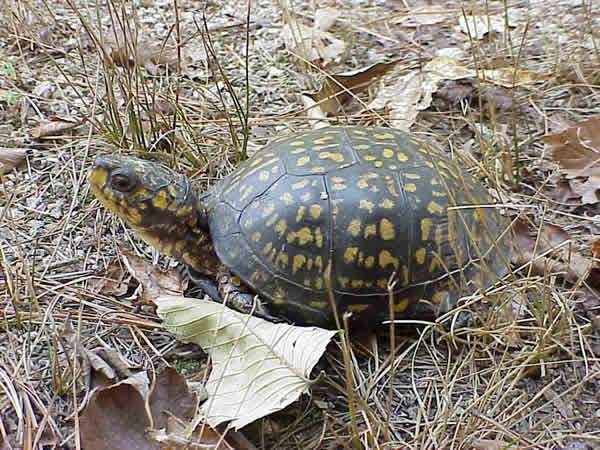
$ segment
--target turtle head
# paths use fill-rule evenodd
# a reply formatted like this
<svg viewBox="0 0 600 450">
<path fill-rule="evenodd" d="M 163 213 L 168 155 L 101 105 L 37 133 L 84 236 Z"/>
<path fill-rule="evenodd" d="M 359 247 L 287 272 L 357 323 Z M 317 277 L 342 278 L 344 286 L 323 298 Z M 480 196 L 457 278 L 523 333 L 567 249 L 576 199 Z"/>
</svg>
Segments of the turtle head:
<svg viewBox="0 0 600 450">
<path fill-rule="evenodd" d="M 213 274 L 212 267 L 217 264 L 208 230 L 206 209 L 191 188 L 190 183 L 186 176 L 177 173 L 162 164 L 121 156 L 104 156 L 96 158 L 88 174 L 88 181 L 94 194 L 101 204 L 124 220 L 144 241 L 158 249 L 162 253 L 176 258 L 201 273 Z"/>
</svg>

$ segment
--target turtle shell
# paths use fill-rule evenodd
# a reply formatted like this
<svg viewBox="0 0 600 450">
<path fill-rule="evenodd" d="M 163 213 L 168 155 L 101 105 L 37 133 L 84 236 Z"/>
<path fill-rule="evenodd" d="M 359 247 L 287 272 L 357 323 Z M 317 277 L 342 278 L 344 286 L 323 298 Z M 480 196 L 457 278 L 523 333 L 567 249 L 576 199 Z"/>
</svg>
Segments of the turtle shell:
<svg viewBox="0 0 600 450">
<path fill-rule="evenodd" d="M 509 250 L 505 233 L 509 222 L 492 206 L 492 200 L 478 181 L 442 152 L 414 141 L 407 133 L 387 128 L 330 127 L 278 139 L 260 150 L 216 186 L 209 201 L 209 224 L 217 255 L 226 266 L 269 302 L 270 310 L 301 324 L 334 325 L 334 305 L 337 314 L 352 312 L 351 320 L 362 322 L 389 319 L 391 291 L 394 318 L 399 319 L 424 319 L 446 311 L 456 304 L 458 298 L 495 283 L 507 271 Z"/>
</svg>

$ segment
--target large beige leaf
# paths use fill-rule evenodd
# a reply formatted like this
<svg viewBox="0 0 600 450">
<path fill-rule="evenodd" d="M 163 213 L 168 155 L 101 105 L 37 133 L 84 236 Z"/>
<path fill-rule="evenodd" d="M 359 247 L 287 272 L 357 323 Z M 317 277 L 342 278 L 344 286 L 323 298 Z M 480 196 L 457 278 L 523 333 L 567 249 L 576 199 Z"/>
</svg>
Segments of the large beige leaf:
<svg viewBox="0 0 600 450">
<path fill-rule="evenodd" d="M 208 422 L 212 427 L 226 421 L 231 421 L 231 427 L 240 428 L 262 417 L 279 410 L 293 402 L 303 393 L 308 392 L 311 382 L 309 375 L 336 331 L 326 330 L 314 327 L 301 327 L 272 323 L 234 311 L 217 302 L 174 296 L 162 296 L 154 300 L 158 307 L 157 313 L 163 320 L 164 327 L 176 335 L 180 341 L 197 343 L 211 356 L 213 367 L 206 385 L 209 396 L 202 408 Z"/>
</svg>

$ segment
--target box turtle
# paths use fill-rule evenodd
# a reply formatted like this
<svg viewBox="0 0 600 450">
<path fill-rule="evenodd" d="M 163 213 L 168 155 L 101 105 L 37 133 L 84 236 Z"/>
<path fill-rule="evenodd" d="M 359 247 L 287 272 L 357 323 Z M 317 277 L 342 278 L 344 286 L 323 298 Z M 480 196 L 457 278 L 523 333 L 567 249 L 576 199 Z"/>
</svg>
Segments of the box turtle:
<svg viewBox="0 0 600 450">
<path fill-rule="evenodd" d="M 508 220 L 498 213 L 482 184 L 442 152 L 414 141 L 407 133 L 387 128 L 330 127 L 276 139 L 251 157 L 207 192 L 195 192 L 187 178 L 160 164 L 121 156 L 97 157 L 88 177 L 93 192 L 103 205 L 121 217 L 146 242 L 187 265 L 201 280 L 212 279 L 212 296 L 227 297 L 238 309 L 250 310 L 255 293 L 265 300 L 271 313 L 297 323 L 330 327 L 335 326 L 334 313 L 351 312 L 350 320 L 355 326 L 370 327 L 390 317 L 390 300 L 395 319 L 427 319 L 449 310 L 459 298 L 490 286 L 506 273 L 509 259 Z"/>
</svg>

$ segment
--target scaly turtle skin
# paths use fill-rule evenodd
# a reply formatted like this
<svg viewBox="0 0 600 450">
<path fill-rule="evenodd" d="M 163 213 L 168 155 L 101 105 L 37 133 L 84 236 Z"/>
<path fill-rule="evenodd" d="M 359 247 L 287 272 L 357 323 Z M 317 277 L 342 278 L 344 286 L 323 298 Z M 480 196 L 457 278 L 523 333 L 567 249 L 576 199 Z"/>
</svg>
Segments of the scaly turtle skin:
<svg viewBox="0 0 600 450">
<path fill-rule="evenodd" d="M 427 319 L 449 310 L 460 297 L 491 285 L 506 273 L 509 256 L 506 228 L 509 222 L 498 214 L 482 185 L 442 152 L 416 143 L 404 132 L 384 128 L 332 127 L 281 138 L 264 147 L 207 193 L 194 192 L 186 177 L 155 163 L 122 157 L 98 157 L 88 177 L 94 193 L 104 206 L 117 214 L 148 243 L 188 265 L 194 271 L 217 280 L 220 296 L 228 292 L 249 309 L 254 291 L 268 302 L 270 311 L 297 323 L 332 327 L 335 323 L 330 298 L 334 299 L 337 315 L 352 311 L 351 321 L 357 326 L 370 327 L 389 318 L 389 292 L 393 293 L 393 311 L 396 319 Z"/>
</svg>

